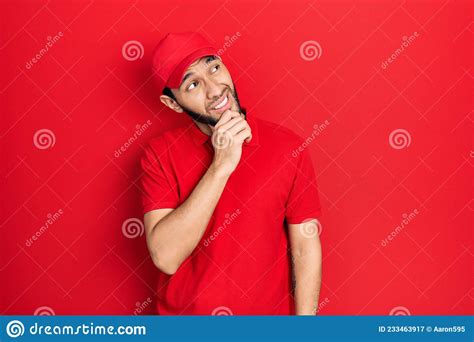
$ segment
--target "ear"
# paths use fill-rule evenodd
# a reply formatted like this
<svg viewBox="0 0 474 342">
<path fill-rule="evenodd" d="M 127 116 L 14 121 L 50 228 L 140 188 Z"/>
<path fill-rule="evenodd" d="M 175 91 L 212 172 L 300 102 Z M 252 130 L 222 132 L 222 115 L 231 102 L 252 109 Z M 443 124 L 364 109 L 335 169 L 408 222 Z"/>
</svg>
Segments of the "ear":
<svg viewBox="0 0 474 342">
<path fill-rule="evenodd" d="M 161 95 L 160 98 L 160 100 L 164 105 L 173 110 L 176 112 L 181 113 L 183 112 L 183 110 L 179 104 L 174 100 L 170 97 L 166 95 Z"/>
</svg>

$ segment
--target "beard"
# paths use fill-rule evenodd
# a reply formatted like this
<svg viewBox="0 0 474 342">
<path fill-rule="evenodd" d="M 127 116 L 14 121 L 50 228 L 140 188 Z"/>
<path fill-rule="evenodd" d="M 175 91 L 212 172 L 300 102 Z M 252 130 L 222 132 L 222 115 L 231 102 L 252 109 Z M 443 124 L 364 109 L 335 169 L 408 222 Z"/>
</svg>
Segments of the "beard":
<svg viewBox="0 0 474 342">
<path fill-rule="evenodd" d="M 213 117 L 209 114 L 204 114 L 196 112 L 195 112 L 184 106 L 177 101 L 175 100 L 181 107 L 185 113 L 189 115 L 192 119 L 201 123 L 206 124 L 213 126 L 215 126 L 219 120 Z M 246 115 L 246 111 L 245 109 L 241 107 L 240 103 L 235 86 L 234 85 L 234 90 L 233 92 L 229 86 L 228 90 L 231 95 L 234 99 L 237 106 L 237 111 L 242 114 Z"/>
</svg>

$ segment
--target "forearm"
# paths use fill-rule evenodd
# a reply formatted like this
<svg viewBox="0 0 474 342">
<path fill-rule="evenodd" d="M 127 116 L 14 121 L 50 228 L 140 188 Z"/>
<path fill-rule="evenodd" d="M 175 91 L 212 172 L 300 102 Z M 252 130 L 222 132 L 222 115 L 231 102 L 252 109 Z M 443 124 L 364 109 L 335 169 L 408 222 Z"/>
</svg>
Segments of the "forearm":
<svg viewBox="0 0 474 342">
<path fill-rule="evenodd" d="M 182 204 L 161 220 L 153 227 L 149 239 L 150 250 L 161 263 L 171 265 L 170 269 L 177 269 L 186 258 L 190 255 L 197 245 L 202 237 L 223 191 L 229 175 L 221 173 L 212 164 L 203 176 L 187 199 Z"/>
<path fill-rule="evenodd" d="M 295 314 L 298 315 L 315 315 L 317 311 L 321 282 L 321 248 L 318 240 L 318 243 L 311 247 L 300 251 L 292 251 L 294 278 Z"/>
</svg>

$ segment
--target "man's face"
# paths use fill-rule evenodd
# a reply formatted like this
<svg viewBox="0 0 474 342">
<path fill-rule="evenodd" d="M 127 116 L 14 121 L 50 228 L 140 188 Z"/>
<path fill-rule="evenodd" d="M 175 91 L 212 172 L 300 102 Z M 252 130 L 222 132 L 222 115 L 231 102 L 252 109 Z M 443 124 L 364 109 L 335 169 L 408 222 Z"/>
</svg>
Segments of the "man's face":
<svg viewBox="0 0 474 342">
<path fill-rule="evenodd" d="M 236 90 L 228 70 L 220 59 L 212 56 L 200 58 L 188 67 L 184 74 L 183 81 L 179 88 L 172 90 L 178 104 L 184 112 L 191 116 L 196 121 L 214 126 L 218 121 L 224 112 L 228 109 L 242 113 Z"/>
</svg>

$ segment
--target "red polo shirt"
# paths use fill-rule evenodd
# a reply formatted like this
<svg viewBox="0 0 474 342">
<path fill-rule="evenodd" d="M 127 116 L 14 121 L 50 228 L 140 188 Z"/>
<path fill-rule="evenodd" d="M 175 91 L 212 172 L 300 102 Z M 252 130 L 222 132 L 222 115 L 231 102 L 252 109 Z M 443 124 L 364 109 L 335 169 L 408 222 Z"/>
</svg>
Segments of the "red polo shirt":
<svg viewBox="0 0 474 342">
<path fill-rule="evenodd" d="M 157 312 L 162 315 L 201 315 L 222 314 L 245 315 L 294 315 L 294 302 L 291 292 L 291 273 L 288 235 L 285 223 L 300 223 L 309 218 L 319 218 L 321 214 L 316 180 L 311 158 L 303 139 L 290 130 L 271 122 L 256 118 L 250 113 L 247 120 L 251 128 L 253 137 L 250 143 L 244 143 L 240 162 L 229 178 L 201 241 L 172 277 L 159 271 L 157 298 Z M 160 208 L 176 208 L 184 202 L 207 170 L 213 159 L 213 147 L 210 137 L 202 132 L 192 120 L 189 125 L 170 130 L 158 137 L 152 139 L 145 149 L 141 162 L 143 173 L 141 181 L 143 213 Z"/>
</svg>

